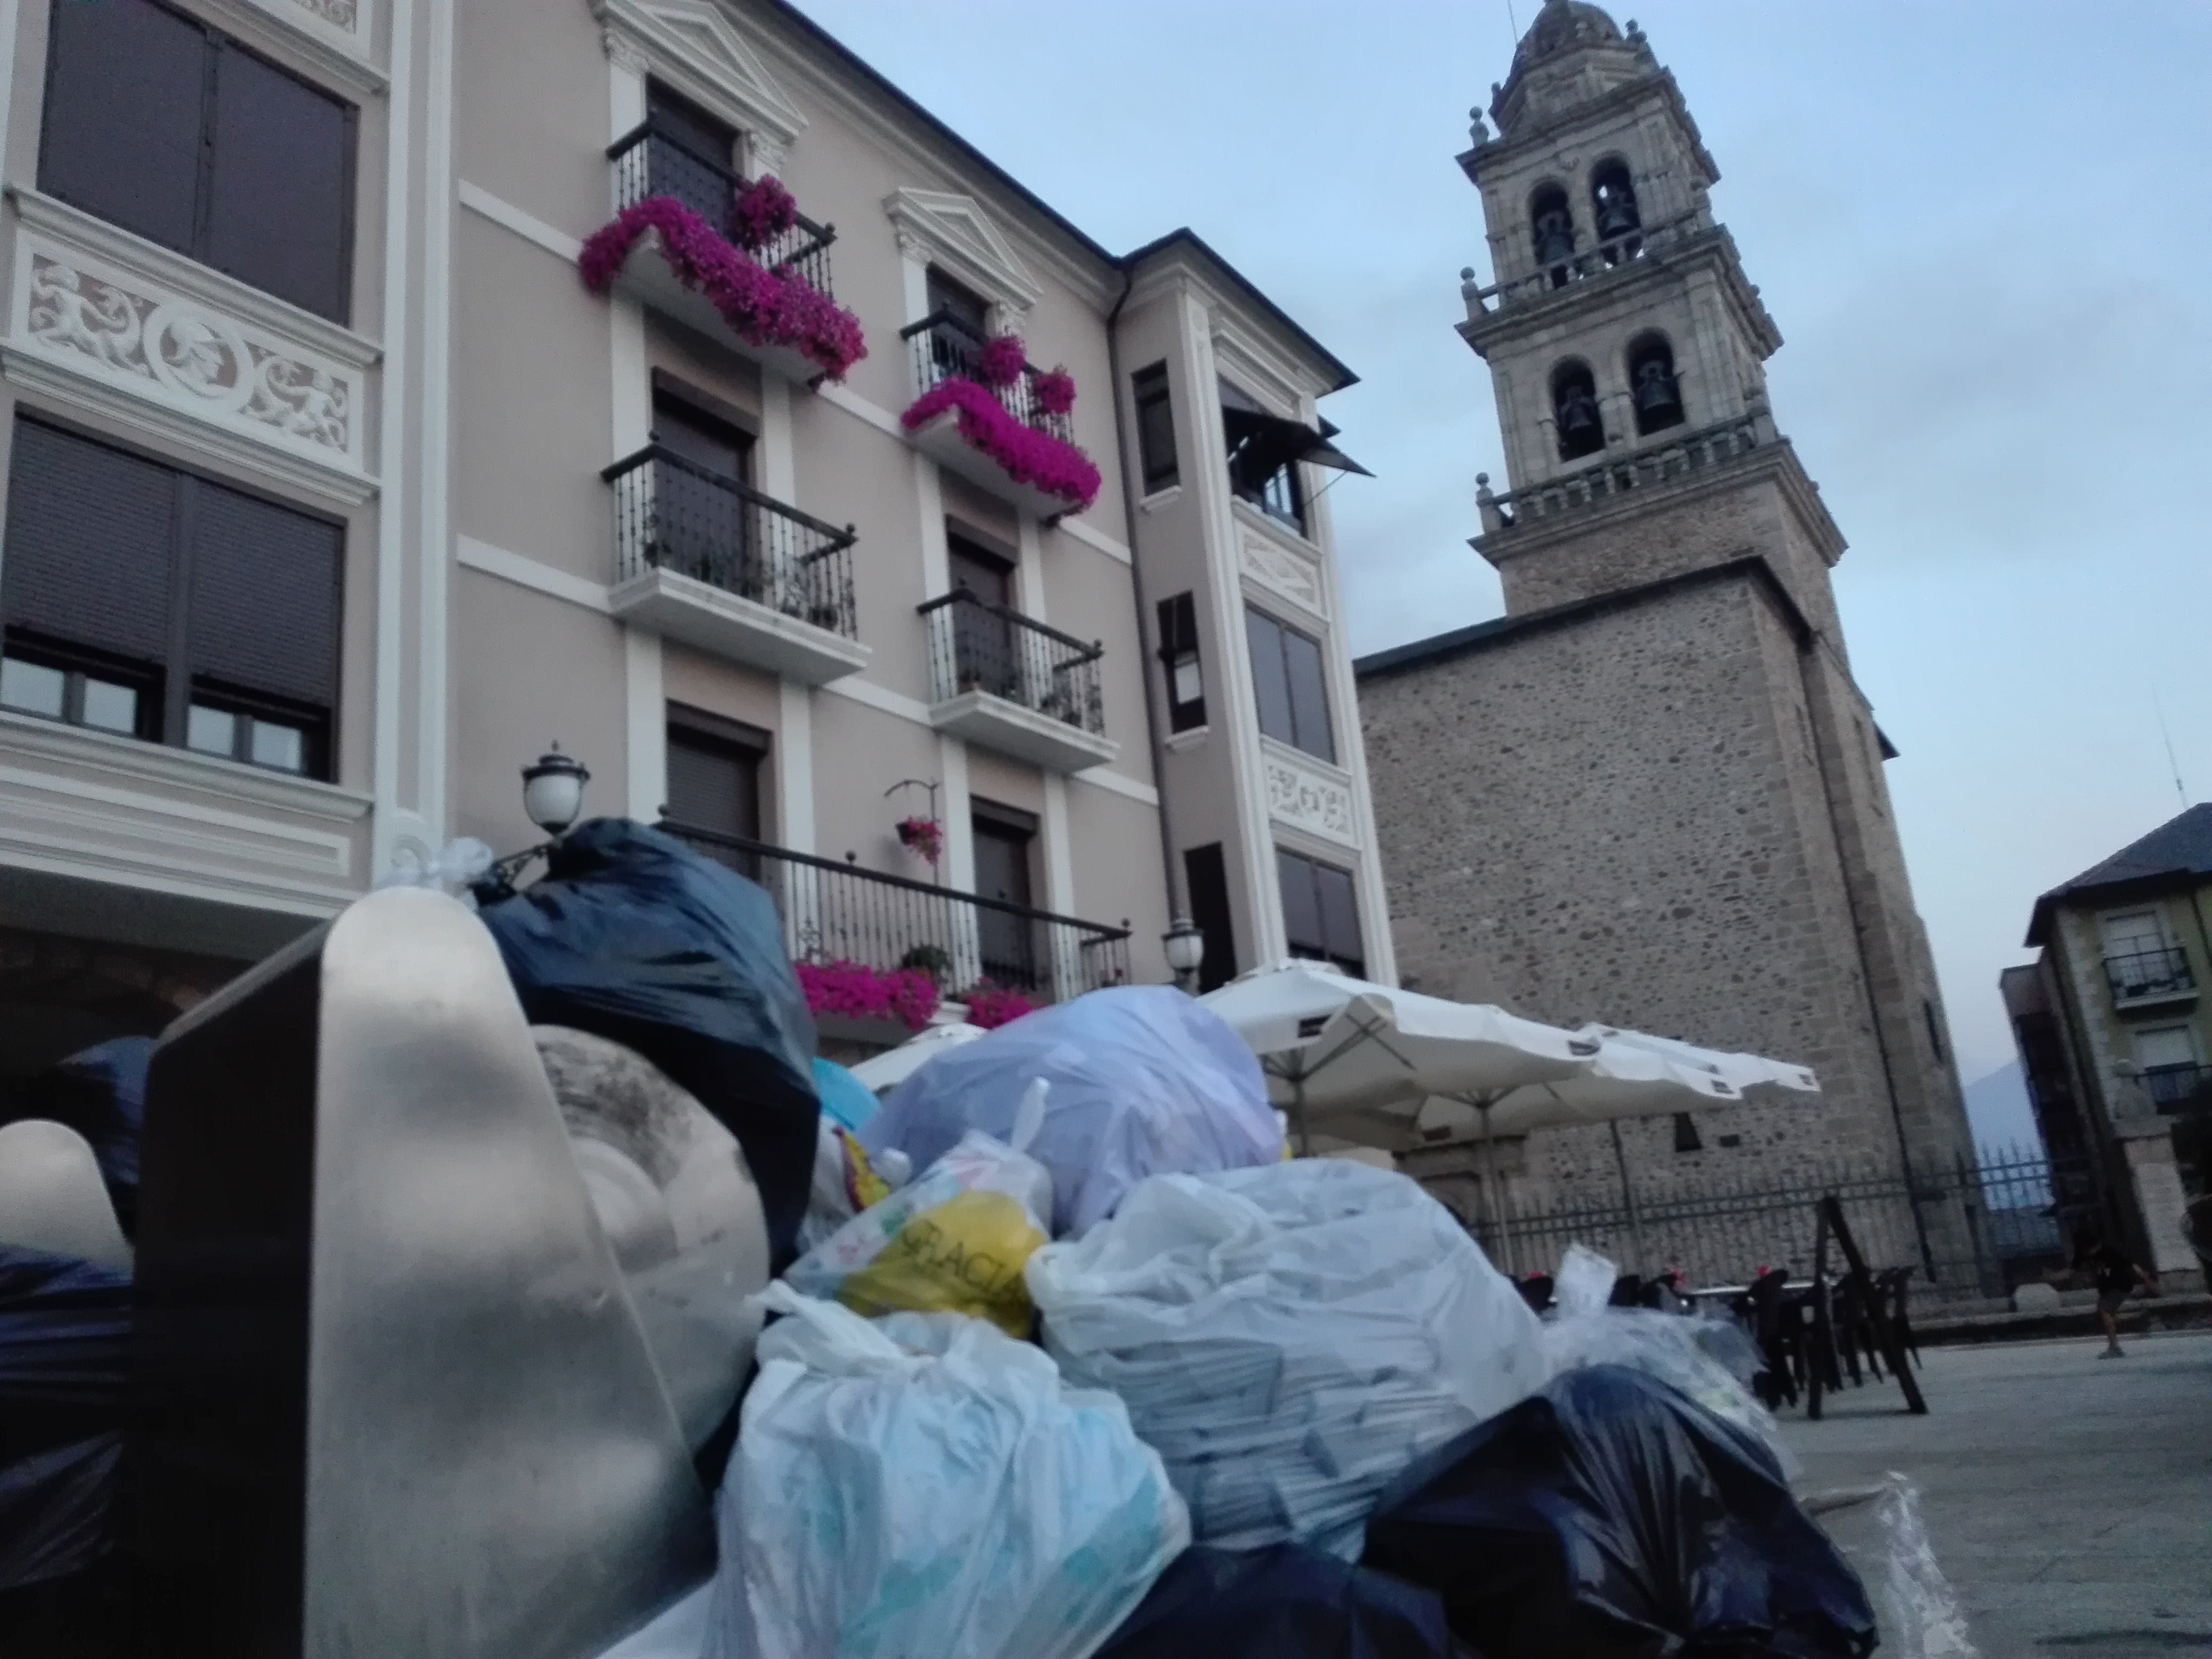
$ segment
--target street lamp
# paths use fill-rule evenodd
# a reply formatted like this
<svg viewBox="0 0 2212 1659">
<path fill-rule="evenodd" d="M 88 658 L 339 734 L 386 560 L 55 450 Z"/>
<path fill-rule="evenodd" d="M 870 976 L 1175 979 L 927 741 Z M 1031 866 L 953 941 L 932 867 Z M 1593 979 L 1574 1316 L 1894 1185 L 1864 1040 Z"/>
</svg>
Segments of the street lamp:
<svg viewBox="0 0 2212 1659">
<path fill-rule="evenodd" d="M 1177 915 L 1163 938 L 1166 957 L 1179 988 L 1190 991 L 1204 957 L 1206 942 L 1203 932 L 1188 917 Z"/>
<path fill-rule="evenodd" d="M 581 763 L 562 752 L 556 742 L 533 763 L 521 769 L 524 811 L 549 839 L 544 842 L 497 860 L 471 889 L 480 904 L 489 904 L 513 896 L 514 878 L 534 860 L 547 853 L 581 815 L 585 787 L 591 775 Z"/>
</svg>

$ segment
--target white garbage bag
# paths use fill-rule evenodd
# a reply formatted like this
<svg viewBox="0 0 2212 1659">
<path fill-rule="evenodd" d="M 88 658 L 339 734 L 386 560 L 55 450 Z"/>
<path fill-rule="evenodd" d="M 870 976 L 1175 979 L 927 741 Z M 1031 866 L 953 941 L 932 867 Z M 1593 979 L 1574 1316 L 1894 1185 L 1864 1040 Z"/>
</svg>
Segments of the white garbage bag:
<svg viewBox="0 0 2212 1659">
<path fill-rule="evenodd" d="M 1785 1478 L 1795 1478 L 1802 1465 L 1784 1440 L 1776 1419 L 1749 1387 L 1765 1364 L 1748 1333 L 1726 1313 L 1680 1314 L 1608 1305 L 1618 1271 L 1610 1261 L 1580 1243 L 1570 1244 L 1554 1279 L 1554 1310 L 1542 1325 L 1545 1355 L 1553 1375 L 1583 1366 L 1616 1364 L 1644 1371 L 1765 1443 Z"/>
<path fill-rule="evenodd" d="M 1135 1438 L 1121 1402 L 1109 1395 L 1068 1388 L 1046 1354 L 981 1321 L 955 1314 L 897 1314 L 873 1322 L 776 1283 L 758 1301 L 788 1317 L 771 1325 L 759 1341 L 760 1374 L 744 1405 L 740 1437 L 716 1505 L 720 1560 L 705 1659 L 1086 1659 L 1105 1642 L 1189 1539 L 1188 1519 L 1155 1453 Z"/>
<path fill-rule="evenodd" d="M 1874 1486 L 1808 1494 L 1801 1500 L 1858 1573 L 1875 1610 L 1882 1659 L 1979 1659 L 1958 1597 L 1938 1564 L 1921 1517 L 1917 1488 L 1904 1474 L 1893 1471 Z"/>
<path fill-rule="evenodd" d="M 1158 1176 L 1134 1189 L 1115 1217 L 1079 1240 L 1048 1245 L 1030 1259 L 1027 1276 L 1047 1346 L 1071 1382 L 1111 1389 L 1127 1402 L 1138 1434 L 1161 1454 L 1202 1542 L 1242 1549 L 1294 1539 L 1357 1559 L 1372 1499 L 1412 1460 L 1536 1390 L 1547 1380 L 1534 1314 L 1448 1211 L 1407 1177 L 1352 1162 L 1317 1158 L 1197 1176 Z"/>
<path fill-rule="evenodd" d="M 1050 1082 L 1050 1106 L 1030 1151 L 1053 1177 L 1054 1237 L 1082 1233 L 1113 1212 L 1128 1190 L 1151 1174 L 1214 1171 L 1277 1161 L 1283 1153 L 1282 1134 L 1255 1058 L 1219 1016 L 1170 987 L 1113 987 L 1030 1014 L 972 1042 L 947 1049 L 900 1084 L 860 1136 L 872 1159 L 884 1147 L 903 1150 L 919 1170 L 942 1156 L 971 1129 L 1008 1141 L 1020 1103 L 1033 1080 Z"/>
</svg>

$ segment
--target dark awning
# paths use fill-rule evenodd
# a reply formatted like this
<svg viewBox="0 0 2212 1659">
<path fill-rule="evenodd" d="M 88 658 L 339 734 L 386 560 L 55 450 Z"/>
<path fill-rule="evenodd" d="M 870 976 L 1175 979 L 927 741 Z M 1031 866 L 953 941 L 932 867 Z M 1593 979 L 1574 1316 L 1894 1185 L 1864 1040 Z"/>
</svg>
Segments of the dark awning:
<svg viewBox="0 0 2212 1659">
<path fill-rule="evenodd" d="M 1303 423 L 1257 410 L 1242 409 L 1224 403 L 1223 416 L 1229 448 L 1255 476 L 1263 477 L 1291 461 L 1303 461 L 1366 477 L 1373 475 L 1328 441 L 1339 430 L 1325 420 L 1319 431 Z"/>
</svg>

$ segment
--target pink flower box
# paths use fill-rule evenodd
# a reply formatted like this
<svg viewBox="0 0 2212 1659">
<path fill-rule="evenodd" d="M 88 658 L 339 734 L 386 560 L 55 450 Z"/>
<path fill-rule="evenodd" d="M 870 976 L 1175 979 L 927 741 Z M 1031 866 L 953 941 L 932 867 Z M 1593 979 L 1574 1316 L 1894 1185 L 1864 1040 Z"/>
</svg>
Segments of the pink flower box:
<svg viewBox="0 0 2212 1659">
<path fill-rule="evenodd" d="M 900 417 L 908 431 L 918 428 L 947 410 L 956 410 L 961 439 L 992 460 L 1016 481 L 1066 501 L 1074 512 L 1089 508 L 1103 484 L 1100 471 L 1081 448 L 1028 426 L 1015 418 L 988 388 L 962 376 L 947 377 L 927 392 Z"/>
<path fill-rule="evenodd" d="M 893 1019 L 915 1032 L 924 1028 L 939 1004 L 939 993 L 931 975 L 919 969 L 875 970 L 861 964 L 840 961 L 823 965 L 799 963 L 793 967 L 811 1012 L 863 1019 Z"/>
</svg>

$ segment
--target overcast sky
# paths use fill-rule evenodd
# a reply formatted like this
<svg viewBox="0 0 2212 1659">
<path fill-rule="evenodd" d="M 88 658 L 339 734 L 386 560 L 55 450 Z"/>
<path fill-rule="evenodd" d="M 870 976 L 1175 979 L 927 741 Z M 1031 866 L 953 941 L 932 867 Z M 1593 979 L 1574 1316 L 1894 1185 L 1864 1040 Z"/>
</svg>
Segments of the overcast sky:
<svg viewBox="0 0 2212 1659">
<path fill-rule="evenodd" d="M 1677 79 L 1723 175 L 1713 198 L 1786 341 L 1769 366 L 1774 410 L 1851 544 L 1835 575 L 1856 673 L 1901 756 L 1887 772 L 1967 1081 L 2012 1057 L 1995 975 L 2016 960 L 2032 899 L 2180 810 L 2156 712 L 2161 705 L 2191 800 L 2212 792 L 2207 513 L 2212 496 L 2212 4 L 2193 0 L 1633 0 L 1613 15 L 1637 18 Z M 1461 266 L 1486 268 L 1478 198 L 1451 159 L 1467 143 L 1466 110 L 1505 75 L 1514 37 L 1506 0 L 799 0 L 806 12 L 1109 248 L 1128 249 L 1180 224 L 1194 228 L 1364 377 L 1323 405 L 1375 480 L 1348 479 L 1331 493 L 1356 653 L 1499 614 L 1496 578 L 1470 550 L 1475 472 L 1504 473 L 1487 372 L 1454 333 Z M 1524 28 L 1536 0 L 1511 0 Z"/>
</svg>

